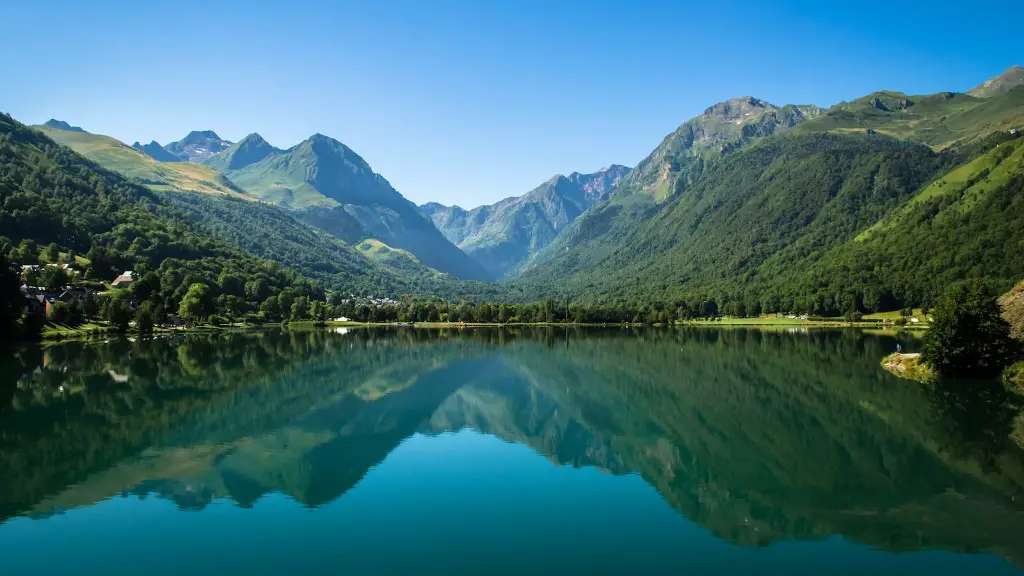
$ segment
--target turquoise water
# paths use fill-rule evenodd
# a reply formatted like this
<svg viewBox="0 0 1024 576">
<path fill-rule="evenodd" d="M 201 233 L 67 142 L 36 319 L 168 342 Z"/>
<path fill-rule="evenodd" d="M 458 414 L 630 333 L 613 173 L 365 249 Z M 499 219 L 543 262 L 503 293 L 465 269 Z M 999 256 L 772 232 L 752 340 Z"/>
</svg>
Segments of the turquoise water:
<svg viewBox="0 0 1024 576">
<path fill-rule="evenodd" d="M 897 339 L 854 332 L 773 332 L 701 329 L 672 331 L 278 332 L 20 348 L 4 355 L 0 422 L 0 572 L 5 574 L 322 573 L 886 573 L 1016 573 L 1024 560 L 1024 457 L 1006 438 L 1014 416 L 1001 407 L 980 426 L 916 384 L 895 379 L 877 367 Z"/>
</svg>

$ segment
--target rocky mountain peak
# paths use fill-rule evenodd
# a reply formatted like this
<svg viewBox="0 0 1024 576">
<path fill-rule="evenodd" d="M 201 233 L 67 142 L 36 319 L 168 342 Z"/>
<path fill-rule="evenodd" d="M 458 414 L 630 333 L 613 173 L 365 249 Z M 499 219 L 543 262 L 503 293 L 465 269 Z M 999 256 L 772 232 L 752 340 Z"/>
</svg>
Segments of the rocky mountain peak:
<svg viewBox="0 0 1024 576">
<path fill-rule="evenodd" d="M 55 119 L 51 119 L 46 122 L 43 125 L 47 127 L 66 131 L 87 133 L 86 131 L 80 127 L 76 126 L 70 126 L 67 122 L 60 120 Z"/>
<path fill-rule="evenodd" d="M 703 117 L 716 117 L 728 120 L 736 120 L 753 113 L 776 109 L 776 107 L 760 99 L 749 96 L 744 96 L 727 100 L 715 104 L 707 108 L 703 113 Z"/>
<path fill-rule="evenodd" d="M 966 93 L 970 95 L 981 98 L 988 98 L 996 96 L 1024 84 L 1024 67 L 1017 65 L 1010 67 L 1002 73 L 995 77 L 988 80 Z"/>
<path fill-rule="evenodd" d="M 168 144 L 164 149 L 181 161 L 204 162 L 216 154 L 232 146 L 232 142 L 222 139 L 212 130 L 190 131 L 182 140 Z"/>
</svg>

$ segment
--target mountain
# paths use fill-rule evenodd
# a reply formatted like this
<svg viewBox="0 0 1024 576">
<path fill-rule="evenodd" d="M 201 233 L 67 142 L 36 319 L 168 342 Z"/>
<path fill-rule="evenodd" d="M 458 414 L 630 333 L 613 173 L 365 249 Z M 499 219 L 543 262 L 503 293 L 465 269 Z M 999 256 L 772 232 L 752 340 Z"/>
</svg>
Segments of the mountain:
<svg viewBox="0 0 1024 576">
<path fill-rule="evenodd" d="M 987 81 L 967 92 L 969 95 L 980 98 L 989 98 L 1007 92 L 1016 87 L 1024 84 L 1024 67 L 1016 65 L 1009 68 L 1001 74 Z"/>
<path fill-rule="evenodd" d="M 193 131 L 188 134 L 182 140 L 170 143 L 165 146 L 165 150 L 181 161 L 198 162 L 204 162 L 215 154 L 224 150 L 231 146 L 231 142 L 220 138 L 216 133 L 210 130 L 203 131 Z"/>
<path fill-rule="evenodd" d="M 132 289 L 134 297 L 162 310 L 174 310 L 193 283 L 204 283 L 216 294 L 233 293 L 239 314 L 253 311 L 265 299 L 288 287 L 298 295 L 313 291 L 308 281 L 279 269 L 275 264 L 256 258 L 207 231 L 152 190 L 104 168 L 45 136 L 44 132 L 69 134 L 81 137 L 95 135 L 44 128 L 39 130 L 22 125 L 8 115 L 0 115 L 0 226 L 4 243 L 19 247 L 18 262 L 36 264 L 37 248 L 53 243 L 60 252 L 73 252 L 86 260 L 85 277 L 90 280 L 109 280 L 124 270 L 149 270 Z M 238 287 L 258 278 L 263 281 L 261 295 L 241 293 Z M 233 288 L 220 289 L 224 278 L 231 278 Z M 122 144 L 123 151 L 142 156 L 139 152 Z"/>
<path fill-rule="evenodd" d="M 143 145 L 139 142 L 132 143 L 132 148 L 140 151 L 160 162 L 178 162 L 179 158 L 167 151 L 155 141 L 152 141 L 148 144 Z"/>
<path fill-rule="evenodd" d="M 306 277 L 320 281 L 325 287 L 336 290 L 361 291 L 382 296 L 392 296 L 410 292 L 450 297 L 471 289 L 452 278 L 441 275 L 406 252 L 382 246 L 348 245 L 300 221 L 293 215 L 278 207 L 259 202 L 220 173 L 206 165 L 186 162 L 159 162 L 148 155 L 107 136 L 36 127 L 46 135 L 97 163 L 157 192 L 164 193 L 163 201 L 181 211 L 208 234 L 230 242 L 252 255 L 277 262 Z M 481 286 L 473 291 L 487 293 Z"/>
<path fill-rule="evenodd" d="M 245 140 L 222 151 L 208 160 L 208 165 L 222 168 L 229 178 L 249 193 L 264 201 L 279 205 L 291 211 L 299 218 L 351 244 L 373 238 L 393 248 L 407 251 L 427 266 L 463 279 L 486 280 L 492 278 L 482 267 L 453 245 L 406 199 L 382 176 L 374 172 L 360 156 L 339 141 L 317 134 L 287 150 L 273 148 L 257 135 L 252 135 Z"/>
<path fill-rule="evenodd" d="M 591 174 L 582 174 L 575 172 L 568 177 L 558 175 L 523 196 L 508 198 L 492 205 L 483 206 L 467 211 L 457 206 L 448 207 L 435 203 L 424 204 L 420 209 L 448 239 L 482 266 L 495 278 L 503 278 L 511 275 L 526 261 L 549 243 L 568 225 L 588 208 L 603 198 L 622 177 L 629 172 L 629 168 L 617 164 Z"/>
<path fill-rule="evenodd" d="M 238 170 L 260 161 L 273 154 L 278 154 L 282 151 L 272 146 L 258 134 L 254 133 L 247 136 L 236 144 L 232 145 L 220 153 L 208 159 L 206 164 L 221 172 L 225 172 L 229 170 Z"/>
<path fill-rule="evenodd" d="M 528 298 L 543 295 L 611 301 L 641 298 L 675 302 L 694 311 L 715 312 L 730 304 L 730 313 L 792 311 L 837 315 L 856 310 L 886 310 L 930 302 L 946 284 L 964 279 L 985 278 L 1004 288 L 1024 275 L 1024 262 L 1005 256 L 1019 251 L 1024 241 L 1024 216 L 1018 127 L 1024 120 L 1024 87 L 986 99 L 951 93 L 910 97 L 890 92 L 877 93 L 838 106 L 785 132 L 732 152 L 707 167 L 691 183 L 680 175 L 662 204 L 633 200 L 646 189 L 637 185 L 647 161 L 619 183 L 609 202 L 591 210 L 546 250 L 547 259 L 514 282 Z"/>
<path fill-rule="evenodd" d="M 42 125 L 47 127 L 65 131 L 86 133 L 83 129 L 79 127 L 70 125 L 66 122 L 59 120 L 51 119 L 46 122 Z"/>
<path fill-rule="evenodd" d="M 582 187 L 587 196 L 593 198 L 597 201 L 605 198 L 619 181 L 624 176 L 630 171 L 630 168 L 622 165 L 612 164 L 611 166 L 601 169 L 594 173 L 584 174 L 578 172 L 574 172 L 568 176 L 568 180 Z"/>
<path fill-rule="evenodd" d="M 893 91 L 879 91 L 849 102 L 841 102 L 813 121 L 803 124 L 794 130 L 799 133 L 870 131 L 925 144 L 937 149 L 976 141 L 994 132 L 1011 129 L 1024 125 L 1024 86 L 987 98 L 979 98 L 965 94 L 948 92 L 926 95 L 909 95 Z"/>
<path fill-rule="evenodd" d="M 139 183 L 158 191 L 172 190 L 234 196 L 250 200 L 254 199 L 221 174 L 203 165 L 179 162 L 169 163 L 159 161 L 138 147 L 131 147 L 111 137 L 82 131 L 69 131 L 44 125 L 35 127 L 51 139 L 72 149 L 108 169 L 113 170 Z"/>
<path fill-rule="evenodd" d="M 674 194 L 679 194 L 699 179 L 705 170 L 725 156 L 774 134 L 785 132 L 802 123 L 820 116 L 824 112 L 814 105 L 788 105 L 779 107 L 754 97 L 740 97 L 721 102 L 709 107 L 700 115 L 686 121 L 664 139 L 657 148 L 619 181 L 609 195 L 609 201 L 599 204 L 584 214 L 522 267 L 524 271 L 566 254 L 580 246 L 589 254 L 573 259 L 571 270 L 591 265 L 591 256 L 601 257 L 616 244 L 619 238 L 632 232 L 638 222 L 645 221 L 658 210 L 659 205 Z"/>
</svg>

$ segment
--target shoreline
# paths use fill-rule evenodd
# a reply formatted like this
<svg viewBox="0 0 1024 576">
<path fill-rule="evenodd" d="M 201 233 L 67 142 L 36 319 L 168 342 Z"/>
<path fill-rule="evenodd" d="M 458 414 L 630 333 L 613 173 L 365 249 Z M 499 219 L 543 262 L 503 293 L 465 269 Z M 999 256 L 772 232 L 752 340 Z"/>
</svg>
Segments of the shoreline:
<svg viewBox="0 0 1024 576">
<path fill-rule="evenodd" d="M 661 323 L 650 324 L 629 322 L 617 323 L 531 322 L 500 323 L 496 322 L 426 322 L 404 323 L 397 322 L 319 321 L 305 320 L 282 323 L 238 323 L 216 326 L 207 324 L 191 327 L 155 327 L 146 335 L 191 334 L 267 329 L 276 327 L 286 329 L 331 328 L 431 328 L 452 329 L 526 327 L 607 328 L 635 328 L 639 327 L 668 328 L 685 326 L 716 327 L 816 328 L 851 328 L 893 331 L 923 331 L 928 329 L 928 325 L 912 325 L 898 326 L 891 322 L 871 321 L 848 322 L 839 320 L 832 321 L 806 320 L 782 318 L 733 318 L 726 317 L 716 320 L 691 320 L 667 324 Z M 137 331 L 120 332 L 107 323 L 89 322 L 77 327 L 57 326 L 46 326 L 37 340 L 21 340 L 21 342 L 57 342 L 73 340 L 84 340 L 121 334 L 126 335 L 140 335 Z"/>
</svg>

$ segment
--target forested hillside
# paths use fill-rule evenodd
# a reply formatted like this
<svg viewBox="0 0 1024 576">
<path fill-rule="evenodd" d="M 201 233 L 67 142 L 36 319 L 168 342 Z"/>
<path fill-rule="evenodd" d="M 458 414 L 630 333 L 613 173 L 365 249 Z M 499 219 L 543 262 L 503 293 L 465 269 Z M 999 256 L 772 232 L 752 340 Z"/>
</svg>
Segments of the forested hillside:
<svg viewBox="0 0 1024 576">
<path fill-rule="evenodd" d="M 312 222 L 318 217 L 315 211 L 303 212 L 304 223 L 281 208 L 258 200 L 211 167 L 203 164 L 180 162 L 158 162 L 149 156 L 110 137 L 48 126 L 41 128 L 46 135 L 105 167 L 163 194 L 159 197 L 166 203 L 175 206 L 208 233 L 228 242 L 257 257 L 273 260 L 305 277 L 317 280 L 327 289 L 377 296 L 394 296 L 411 293 L 450 298 L 470 290 L 487 291 L 481 287 L 466 285 L 452 277 L 439 273 L 403 252 L 389 251 L 388 258 L 381 258 L 356 246 L 361 236 L 361 229 L 355 220 L 343 231 L 344 221 L 327 210 L 328 215 L 323 222 Z M 252 159 L 266 143 L 250 136 L 231 148 L 227 158 L 239 165 Z M 327 234 L 318 231 L 308 223 L 322 224 Z"/>
<path fill-rule="evenodd" d="M 0 222 L 2 252 L 19 264 L 37 264 L 43 245 L 51 254 L 63 253 L 72 262 L 84 263 L 83 280 L 109 281 L 124 270 L 134 270 L 137 279 L 127 293 L 106 301 L 120 307 L 121 297 L 140 301 L 157 319 L 178 311 L 187 295 L 194 299 L 196 317 L 205 317 L 215 312 L 238 315 L 253 311 L 272 299 L 274 311 L 284 302 L 323 298 L 322 289 L 269 261 L 260 260 L 213 236 L 150 190 L 102 168 L 5 115 L 0 115 Z"/>
<path fill-rule="evenodd" d="M 1009 256 L 1020 252 L 1024 217 L 1019 211 L 1023 168 L 1017 157 L 1019 126 L 1024 126 L 1024 86 L 980 98 L 956 93 L 910 97 L 886 91 L 837 106 L 786 131 L 734 149 L 707 163 L 690 163 L 658 204 L 658 183 L 639 186 L 634 182 L 654 158 L 667 156 L 663 144 L 613 191 L 609 201 L 590 210 L 540 254 L 536 265 L 511 283 L 528 299 L 541 295 L 594 302 L 658 301 L 696 313 L 741 313 L 801 311 L 828 315 L 893 309 L 930 303 L 942 287 L 959 280 L 985 279 L 1003 290 L 1024 275 L 1024 260 Z M 665 162 L 665 173 L 671 174 L 676 164 Z"/>
<path fill-rule="evenodd" d="M 599 203 L 578 218 L 543 249 L 533 255 L 519 268 L 520 272 L 542 265 L 583 245 L 601 258 L 614 244 L 615 239 L 631 232 L 637 222 L 645 221 L 657 211 L 659 205 L 699 180 L 705 170 L 726 156 L 774 134 L 784 132 L 821 114 L 821 109 L 815 106 L 789 105 L 779 107 L 754 97 L 740 97 L 721 102 L 709 107 L 700 115 L 688 120 L 664 138 L 657 148 L 619 181 L 608 195 L 608 201 Z M 565 266 L 563 262 L 550 264 L 550 269 Z"/>
</svg>

